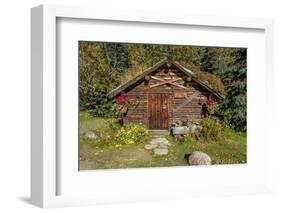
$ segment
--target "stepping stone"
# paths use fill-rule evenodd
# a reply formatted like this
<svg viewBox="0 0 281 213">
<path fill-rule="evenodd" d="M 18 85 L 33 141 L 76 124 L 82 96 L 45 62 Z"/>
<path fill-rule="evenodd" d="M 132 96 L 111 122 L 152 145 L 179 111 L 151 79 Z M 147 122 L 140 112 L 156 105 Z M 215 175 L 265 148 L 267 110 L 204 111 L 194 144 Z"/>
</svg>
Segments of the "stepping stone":
<svg viewBox="0 0 281 213">
<path fill-rule="evenodd" d="M 157 144 L 146 144 L 144 147 L 145 149 L 150 150 L 155 148 L 159 145 Z"/>
<path fill-rule="evenodd" d="M 159 143 L 159 138 L 154 138 L 156 139 L 152 139 L 149 143 L 149 144 L 158 145 Z"/>
<path fill-rule="evenodd" d="M 161 156 L 169 154 L 168 153 L 168 149 L 159 148 L 155 148 L 154 150 L 154 154 L 158 156 Z"/>
<path fill-rule="evenodd" d="M 153 137 L 164 137 L 170 135 L 170 132 L 167 130 L 149 130 L 149 134 Z"/>
<path fill-rule="evenodd" d="M 161 144 L 170 145 L 169 141 L 165 138 L 155 138 L 153 139 L 148 143 L 153 144 L 157 144 L 157 145 Z"/>
<path fill-rule="evenodd" d="M 161 144 L 157 146 L 157 148 L 164 149 L 168 149 L 168 146 L 164 144 Z"/>
<path fill-rule="evenodd" d="M 161 144 L 164 145 L 170 146 L 171 145 L 167 139 L 165 137 L 164 140 L 162 140 Z"/>
<path fill-rule="evenodd" d="M 144 146 L 145 149 L 149 150 L 153 150 L 155 155 L 160 156 L 169 154 L 168 153 L 168 146 L 170 146 L 171 145 L 167 139 L 163 137 L 160 137 L 152 139 L 149 143 Z"/>
</svg>

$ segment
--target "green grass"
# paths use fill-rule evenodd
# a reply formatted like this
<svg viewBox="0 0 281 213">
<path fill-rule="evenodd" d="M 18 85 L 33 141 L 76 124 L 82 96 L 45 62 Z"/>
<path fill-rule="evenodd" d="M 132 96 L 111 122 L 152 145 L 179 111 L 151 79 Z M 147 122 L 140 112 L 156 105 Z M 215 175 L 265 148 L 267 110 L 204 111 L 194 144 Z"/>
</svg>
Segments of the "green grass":
<svg viewBox="0 0 281 213">
<path fill-rule="evenodd" d="M 238 133 L 230 129 L 226 128 L 223 131 L 221 139 L 217 140 L 212 140 L 206 141 L 202 139 L 197 140 L 190 138 L 186 140 L 182 143 L 175 145 L 175 153 L 181 153 L 181 155 L 185 153 L 190 153 L 194 151 L 201 151 L 206 153 L 210 156 L 212 160 L 212 164 L 229 164 L 246 163 L 246 133 Z"/>
<path fill-rule="evenodd" d="M 103 138 L 112 133 L 112 127 L 108 124 L 113 122 L 113 120 L 98 117 L 94 117 L 85 112 L 80 112 L 80 169 L 107 169 L 128 168 L 151 167 L 176 166 L 187 166 L 188 164 L 184 158 L 185 154 L 189 154 L 194 151 L 202 151 L 207 153 L 212 159 L 212 164 L 231 164 L 246 163 L 246 133 L 239 133 L 227 128 L 224 129 L 222 136 L 219 140 L 214 141 L 214 140 L 207 141 L 202 139 L 197 140 L 188 136 L 183 142 L 176 142 L 172 137 L 168 137 L 168 139 L 172 145 L 169 149 L 169 155 L 160 157 L 154 156 L 152 151 L 146 150 L 144 148 L 144 144 L 150 140 L 150 137 L 146 138 L 140 143 L 124 145 L 121 147 L 116 147 L 115 144 L 106 144 L 99 140 L 83 138 L 82 133 L 88 130 L 95 130 L 99 132 Z"/>
<path fill-rule="evenodd" d="M 107 118 L 96 117 L 90 116 L 92 115 L 86 112 L 80 112 L 80 133 L 82 133 L 88 130 L 92 130 L 103 131 L 107 130 L 109 128 L 108 123 L 111 119 Z"/>
</svg>

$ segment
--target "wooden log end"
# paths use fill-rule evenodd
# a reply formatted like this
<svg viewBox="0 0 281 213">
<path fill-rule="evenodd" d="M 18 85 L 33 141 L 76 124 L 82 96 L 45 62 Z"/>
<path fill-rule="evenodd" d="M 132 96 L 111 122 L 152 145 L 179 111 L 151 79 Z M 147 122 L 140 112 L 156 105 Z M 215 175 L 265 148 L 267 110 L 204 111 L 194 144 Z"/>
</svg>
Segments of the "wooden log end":
<svg viewBox="0 0 281 213">
<path fill-rule="evenodd" d="M 146 75 L 145 78 L 146 81 L 148 81 L 152 78 L 151 77 L 150 75 Z"/>
</svg>

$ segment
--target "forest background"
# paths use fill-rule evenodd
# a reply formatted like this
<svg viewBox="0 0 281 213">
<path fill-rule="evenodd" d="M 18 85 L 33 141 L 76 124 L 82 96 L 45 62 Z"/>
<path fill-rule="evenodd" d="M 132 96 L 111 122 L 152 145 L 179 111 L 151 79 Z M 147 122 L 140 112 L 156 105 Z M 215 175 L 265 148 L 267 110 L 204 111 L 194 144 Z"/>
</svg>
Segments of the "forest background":
<svg viewBox="0 0 281 213">
<path fill-rule="evenodd" d="M 164 58 L 168 58 L 176 61 L 193 71 L 196 77 L 200 78 L 225 97 L 223 101 L 219 104 L 219 113 L 222 119 L 232 128 L 239 131 L 246 131 L 247 126 L 247 49 L 243 48 L 209 47 L 201 47 L 177 45 L 141 44 L 96 42 L 79 41 L 79 76 L 80 80 L 79 87 L 79 103 L 80 111 L 87 111 L 96 116 L 109 117 L 114 115 L 114 107 L 115 101 L 108 99 L 107 94 L 113 89 L 131 79 Z"/>
</svg>

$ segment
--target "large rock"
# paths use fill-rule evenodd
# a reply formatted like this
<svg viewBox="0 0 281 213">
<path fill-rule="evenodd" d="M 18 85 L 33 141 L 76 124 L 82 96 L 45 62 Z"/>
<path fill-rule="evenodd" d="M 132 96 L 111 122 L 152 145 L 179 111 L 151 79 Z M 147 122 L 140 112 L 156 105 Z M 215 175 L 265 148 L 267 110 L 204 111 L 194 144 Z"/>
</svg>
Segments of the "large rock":
<svg viewBox="0 0 281 213">
<path fill-rule="evenodd" d="M 185 135 L 189 133 L 189 128 L 185 126 L 175 126 L 177 127 L 173 127 L 172 130 L 172 134 L 175 135 Z"/>
<path fill-rule="evenodd" d="M 201 131 L 203 127 L 201 125 L 195 124 L 191 124 L 189 127 L 189 132 L 192 134 L 199 134 Z"/>
<path fill-rule="evenodd" d="M 92 130 L 89 130 L 85 132 L 84 135 L 86 137 L 92 139 L 97 139 L 99 137 L 97 132 L 96 132 Z"/>
<path fill-rule="evenodd" d="M 191 134 L 199 135 L 200 131 L 201 133 L 202 127 L 202 126 L 198 124 L 194 123 L 190 123 L 192 124 L 188 124 L 188 126 L 176 126 L 172 127 L 172 135 L 177 139 L 175 140 L 180 140 L 184 137 L 183 136 Z"/>
<path fill-rule="evenodd" d="M 188 158 L 189 165 L 211 165 L 211 159 L 206 153 L 197 151 L 195 151 L 191 153 Z"/>
</svg>

